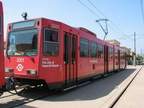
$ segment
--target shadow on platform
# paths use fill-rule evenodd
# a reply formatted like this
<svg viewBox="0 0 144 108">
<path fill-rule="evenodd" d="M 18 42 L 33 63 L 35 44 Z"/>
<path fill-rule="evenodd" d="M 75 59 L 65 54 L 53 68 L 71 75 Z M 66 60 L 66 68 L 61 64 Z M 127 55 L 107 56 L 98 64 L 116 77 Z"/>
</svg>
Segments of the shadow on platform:
<svg viewBox="0 0 144 108">
<path fill-rule="evenodd" d="M 41 100 L 46 101 L 73 101 L 90 100 L 94 100 L 105 96 L 112 92 L 116 87 L 132 74 L 135 70 L 136 69 L 128 69 L 121 71 L 114 74 L 105 78 L 101 78 L 97 79 L 86 85 L 82 86 L 78 88 L 73 89 L 62 93 L 56 93 L 55 95 L 48 97 L 44 99 Z"/>
</svg>

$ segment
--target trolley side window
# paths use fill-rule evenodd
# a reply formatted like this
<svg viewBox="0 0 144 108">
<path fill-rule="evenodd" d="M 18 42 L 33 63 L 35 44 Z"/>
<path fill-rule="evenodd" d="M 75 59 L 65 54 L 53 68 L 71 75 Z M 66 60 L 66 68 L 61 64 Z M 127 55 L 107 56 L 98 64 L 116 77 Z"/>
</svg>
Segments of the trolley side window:
<svg viewBox="0 0 144 108">
<path fill-rule="evenodd" d="M 120 52 L 120 57 L 121 59 L 125 59 L 125 52 L 120 51 L 122 52 Z"/>
<path fill-rule="evenodd" d="M 92 58 L 96 58 L 97 56 L 97 43 L 93 41 L 90 41 L 90 57 Z"/>
<path fill-rule="evenodd" d="M 68 35 L 64 35 L 64 58 L 65 64 L 68 64 L 68 42 L 69 38 Z"/>
<path fill-rule="evenodd" d="M 59 46 L 58 39 L 58 31 L 47 29 L 45 29 L 44 32 L 44 55 L 49 56 L 58 56 L 58 44 Z"/>
<path fill-rule="evenodd" d="M 0 15 L 0 53 L 2 49 L 2 17 Z"/>
<path fill-rule="evenodd" d="M 88 41 L 89 43 L 88 39 L 82 38 L 81 36 L 80 41 L 80 57 L 88 57 L 89 53 L 88 55 L 89 51 L 88 53 L 89 48 Z"/>
<path fill-rule="evenodd" d="M 103 45 L 102 44 L 98 44 L 98 58 L 103 58 Z"/>
<path fill-rule="evenodd" d="M 113 57 L 113 50 L 110 46 L 109 51 L 109 59 L 112 59 Z"/>
<path fill-rule="evenodd" d="M 115 50 L 115 59 L 118 59 L 118 50 Z"/>
<path fill-rule="evenodd" d="M 126 52 L 123 52 L 123 59 L 126 59 Z"/>
</svg>

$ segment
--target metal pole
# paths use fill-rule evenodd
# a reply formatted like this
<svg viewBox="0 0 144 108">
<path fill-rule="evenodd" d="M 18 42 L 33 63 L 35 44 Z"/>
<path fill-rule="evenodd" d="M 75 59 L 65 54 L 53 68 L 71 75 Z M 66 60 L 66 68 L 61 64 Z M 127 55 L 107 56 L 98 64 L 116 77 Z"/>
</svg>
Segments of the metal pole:
<svg viewBox="0 0 144 108">
<path fill-rule="evenodd" d="M 133 63 L 135 67 L 136 65 L 136 33 L 134 31 L 134 54 Z"/>
</svg>

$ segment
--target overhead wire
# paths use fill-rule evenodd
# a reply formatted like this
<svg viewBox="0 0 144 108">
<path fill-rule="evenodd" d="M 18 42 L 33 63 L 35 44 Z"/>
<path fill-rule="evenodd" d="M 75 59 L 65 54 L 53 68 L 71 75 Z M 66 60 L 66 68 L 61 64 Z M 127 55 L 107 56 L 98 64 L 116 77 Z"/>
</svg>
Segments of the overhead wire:
<svg viewBox="0 0 144 108">
<path fill-rule="evenodd" d="M 117 31 L 115 29 L 108 24 L 109 27 L 110 27 L 114 32 L 117 33 L 118 35 L 121 36 L 123 40 L 124 40 L 128 42 L 129 45 L 131 43 L 133 44 L 134 41 L 135 40 L 127 36 L 127 35 L 126 36 L 124 32 L 120 30 L 120 28 L 116 26 L 111 20 L 108 21 L 111 23 L 114 27 L 117 28 L 118 31 Z M 80 0 L 76 0 L 80 3 L 90 11 L 96 16 L 101 19 L 101 17 L 98 15 L 94 11 L 84 4 L 83 2 L 80 1 Z M 107 16 L 99 9 L 90 0 L 87 1 L 90 3 L 95 9 L 98 10 L 104 17 L 108 19 Z M 130 39 L 131 41 L 128 41 L 127 39 Z M 121 39 L 121 38 L 118 38 Z M 118 31 L 120 31 L 118 32 Z M 119 33 L 119 32 L 121 32 Z M 122 33 L 120 34 L 120 33 Z M 124 35 L 122 36 L 122 35 Z M 122 35 L 121 34 L 122 34 Z M 139 45 L 138 46 L 139 46 Z"/>
<path fill-rule="evenodd" d="M 96 13 L 87 6 L 85 4 L 79 0 L 76 1 L 78 1 L 86 8 L 90 11 L 96 16 L 99 18 L 100 18 Z"/>
<path fill-rule="evenodd" d="M 90 0 L 87 1 L 97 10 L 106 18 L 108 19 L 106 15 L 101 11 L 100 12 L 100 8 L 99 10 Z M 117 27 L 109 18 L 110 23 L 116 28 L 124 35 L 126 35 L 119 29 L 121 28 Z"/>
<path fill-rule="evenodd" d="M 87 1 L 90 3 L 94 8 L 95 6 L 95 10 L 96 9 L 106 18 L 107 18 L 105 14 L 103 14 L 103 12 L 98 9 L 90 0 Z"/>
<path fill-rule="evenodd" d="M 113 25 L 113 26 L 119 30 L 119 32 L 118 32 L 112 27 L 108 24 L 109 27 L 120 36 L 123 38 L 124 35 L 125 37 L 125 35 L 114 23 L 110 20 L 109 20 Z M 99 16 L 92 10 L 82 2 L 80 0 L 76 0 L 80 3 L 86 8 L 90 11 L 96 16 L 101 19 L 101 17 Z M 87 1 L 97 10 L 106 18 L 108 19 L 106 15 L 101 11 L 89 0 Z M 125 39 L 125 40 L 129 42 L 129 41 Z M 120 31 L 121 33 L 122 34 L 119 33 Z M 120 35 L 123 34 L 123 36 Z"/>
<path fill-rule="evenodd" d="M 108 25 L 113 31 L 116 32 L 119 36 L 121 36 L 123 40 L 123 39 L 129 43 L 133 43 L 134 39 L 130 38 L 129 36 L 125 35 L 125 33 L 123 31 L 121 31 L 119 27 L 116 26 L 109 18 L 109 21 L 119 31 L 118 33 L 115 29 L 108 24 Z M 99 11 L 104 17 L 108 19 L 108 17 L 89 0 L 88 1 L 97 11 Z M 131 41 L 129 41 L 126 38 L 130 39 Z M 143 19 L 144 19 L 144 13 L 143 13 Z M 143 5 L 142 5 L 142 8 L 143 8 Z M 123 35 L 122 37 L 121 34 Z M 121 34 L 119 32 L 121 32 Z M 141 36 L 140 38 L 142 38 Z M 123 36 L 125 36 L 123 37 Z M 141 0 L 142 1 L 142 0 Z M 141 3 L 142 4 L 142 3 Z M 121 39 L 121 38 L 120 38 Z M 139 39 L 139 38 L 138 39 Z M 138 46 L 139 46 L 139 45 Z"/>
<path fill-rule="evenodd" d="M 119 32 L 121 32 L 121 34 L 123 34 L 123 36 L 125 36 L 127 38 L 130 39 L 131 41 L 129 41 L 125 39 L 127 41 L 131 43 L 135 40 L 129 37 L 129 36 L 125 35 L 125 33 L 123 31 L 121 31 L 119 27 L 118 27 L 109 19 L 109 21 L 114 27 L 117 28 L 117 30 L 119 30 Z M 97 10 L 98 10 L 103 16 L 108 19 L 107 16 L 99 9 L 90 0 L 87 1 Z M 141 11 L 142 11 L 143 23 L 144 23 L 144 11 L 143 11 L 143 0 L 140 0 L 140 4 L 141 4 Z M 113 31 L 114 31 L 123 38 L 116 30 L 112 28 L 110 25 L 108 25 L 110 28 L 113 29 Z M 137 39 L 142 38 L 143 36 L 140 37 Z M 138 40 L 136 39 L 136 40 Z M 132 35 L 133 36 L 133 35 Z M 132 41 L 132 42 L 131 41 Z"/>
<path fill-rule="evenodd" d="M 96 16 L 101 19 L 101 17 L 99 16 L 92 10 L 82 2 L 80 0 L 76 0 L 80 3 L 86 8 L 90 11 Z M 119 34 L 116 30 L 112 29 L 118 34 Z M 111 26 L 110 28 L 112 28 Z"/>
</svg>

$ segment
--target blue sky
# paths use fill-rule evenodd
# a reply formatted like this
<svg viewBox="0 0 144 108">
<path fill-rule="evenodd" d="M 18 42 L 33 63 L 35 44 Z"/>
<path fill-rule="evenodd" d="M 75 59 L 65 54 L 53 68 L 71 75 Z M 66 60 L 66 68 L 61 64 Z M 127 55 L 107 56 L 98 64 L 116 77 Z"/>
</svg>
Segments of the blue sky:
<svg viewBox="0 0 144 108">
<path fill-rule="evenodd" d="M 95 21 L 96 20 L 101 18 L 102 19 L 108 19 L 108 34 L 106 38 L 107 39 L 115 39 L 121 42 L 121 46 L 125 46 L 132 49 L 133 51 L 133 42 L 134 44 L 133 36 L 134 32 L 136 32 L 136 36 L 137 40 L 136 39 L 137 47 L 137 53 L 141 54 L 141 49 L 144 54 L 144 23 L 142 15 L 140 0 L 1 0 L 3 3 L 5 15 L 5 31 L 6 33 L 7 24 L 9 23 L 24 20 L 21 16 L 22 12 L 27 12 L 30 20 L 31 19 L 36 18 L 43 17 L 59 21 L 74 27 L 83 27 L 88 29 L 97 34 L 97 37 L 103 39 L 104 35 L 104 33 L 100 27 Z M 98 9 L 104 14 L 102 14 L 96 9 Z M 85 5 L 83 5 L 78 1 L 80 1 Z M 92 3 L 93 5 L 90 4 Z"/>
</svg>

